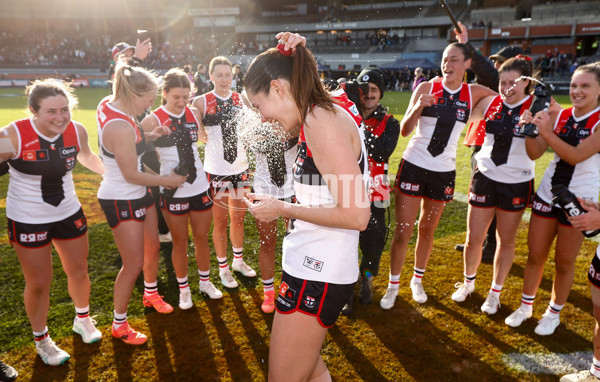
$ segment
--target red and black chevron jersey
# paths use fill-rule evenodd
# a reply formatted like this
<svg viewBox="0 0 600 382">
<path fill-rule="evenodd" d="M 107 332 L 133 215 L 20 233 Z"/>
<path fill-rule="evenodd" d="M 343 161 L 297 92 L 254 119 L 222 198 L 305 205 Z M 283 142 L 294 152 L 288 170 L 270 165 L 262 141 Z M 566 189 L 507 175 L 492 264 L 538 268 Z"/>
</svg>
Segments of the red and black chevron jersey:
<svg viewBox="0 0 600 382">
<path fill-rule="evenodd" d="M 135 133 L 136 140 L 135 143 L 137 159 L 137 168 L 141 171 L 142 167 L 141 162 L 141 157 L 145 150 L 146 145 L 143 131 L 135 119 L 117 109 L 110 104 L 111 97 L 107 95 L 100 103 L 97 110 L 97 114 L 98 136 L 100 156 L 103 161 L 105 170 L 101 184 L 98 193 L 98 198 L 109 200 L 132 200 L 142 198 L 146 193 L 146 187 L 129 183 L 125 179 L 115 159 L 114 154 L 109 151 L 104 147 L 103 140 L 103 136 L 104 128 L 110 123 L 114 121 L 122 121 L 127 123 Z"/>
<path fill-rule="evenodd" d="M 487 177 L 498 182 L 512 184 L 526 182 L 533 178 L 535 164 L 527 154 L 525 144 L 525 137 L 519 134 L 518 122 L 523 111 L 530 108 L 532 101 L 531 96 L 527 96 L 515 105 L 511 105 L 503 102 L 501 96 L 497 96 L 492 100 L 484 115 L 486 136 L 481 149 L 476 156 L 478 169 Z"/>
<path fill-rule="evenodd" d="M 308 280 L 341 284 L 349 284 L 355 282 L 358 276 L 358 249 L 359 231 L 321 226 L 296 219 L 290 232 L 284 239 L 282 265 L 284 270 L 292 276 Z M 301 128 L 300 141 L 300 150 L 294 168 L 294 189 L 299 203 L 314 206 L 333 203 L 333 199 L 328 188 L 314 163 L 310 149 L 306 143 L 303 126 Z M 337 101 L 335 107 L 341 112 L 347 112 L 354 120 L 361 139 L 361 155 L 358 160 L 365 188 L 368 182 L 367 155 L 365 146 L 363 129 L 360 125 L 362 120 L 355 105 L 348 100 L 345 94 L 336 93 L 332 94 Z"/>
<path fill-rule="evenodd" d="M 599 185 L 600 154 L 596 153 L 589 158 L 573 166 L 564 161 L 555 153 L 553 158 L 545 172 L 536 194 L 550 205 L 552 200 L 551 187 L 558 184 L 562 184 L 568 187 L 570 191 L 579 197 L 595 201 L 598 201 Z M 573 107 L 560 112 L 554 127 L 554 132 L 563 141 L 573 146 L 577 146 L 582 141 L 592 135 L 599 126 L 600 116 L 600 106 L 582 117 L 575 117 Z"/>
<path fill-rule="evenodd" d="M 246 170 L 248 166 L 246 152 L 238 134 L 238 125 L 235 117 L 242 108 L 242 101 L 240 95 L 235 92 L 230 92 L 229 96 L 225 98 L 220 97 L 213 91 L 203 95 L 205 108 L 203 114 L 202 122 L 205 127 L 208 138 L 205 150 L 204 166 L 207 172 L 214 175 L 231 175 L 238 174 Z"/>
<path fill-rule="evenodd" d="M 209 185 L 203 165 L 198 153 L 198 148 L 197 144 L 199 123 L 191 109 L 186 106 L 183 112 L 179 115 L 173 115 L 163 106 L 162 106 L 153 111 L 152 115 L 157 119 L 159 125 L 167 126 L 171 129 L 171 134 L 162 136 L 154 141 L 154 145 L 158 154 L 160 161 L 160 175 L 169 175 L 172 171 L 179 163 L 183 162 L 187 168 L 188 176 L 185 183 L 175 191 L 174 197 L 178 198 L 195 196 L 204 192 L 208 189 Z"/>
<path fill-rule="evenodd" d="M 296 161 L 293 168 L 294 181 L 301 184 L 323 186 L 327 186 L 317 168 L 312 157 L 312 153 L 307 145 L 304 133 L 304 126 L 301 126 L 299 138 L 299 149 Z M 347 112 L 354 120 L 357 126 L 361 126 L 363 120 L 355 104 L 349 100 L 345 92 L 339 91 L 332 94 L 338 106 Z M 362 155 L 359 164 L 362 171 L 363 165 L 365 159 Z"/>
<path fill-rule="evenodd" d="M 429 107 L 424 108 L 419 119 L 415 132 L 403 154 L 403 159 L 415 165 L 432 171 L 443 172 L 454 171 L 456 158 L 457 142 L 464 127 L 469 118 L 472 107 L 471 90 L 470 85 L 464 83 L 457 89 L 452 91 L 445 86 L 441 78 L 437 78 L 430 81 L 431 85 L 430 94 L 436 98 L 436 104 Z"/>
<path fill-rule="evenodd" d="M 75 213 L 80 208 L 80 204 L 75 193 L 71 172 L 75 166 L 77 155 L 80 150 L 79 139 L 76 126 L 73 121 L 69 122 L 64 132 L 52 138 L 48 138 L 38 131 L 32 118 L 16 121 L 12 123 L 19 137 L 19 146 L 15 157 L 9 160 L 10 181 L 7 197 L 7 205 L 6 209 L 7 217 L 19 222 L 32 224 L 59 221 Z"/>
</svg>

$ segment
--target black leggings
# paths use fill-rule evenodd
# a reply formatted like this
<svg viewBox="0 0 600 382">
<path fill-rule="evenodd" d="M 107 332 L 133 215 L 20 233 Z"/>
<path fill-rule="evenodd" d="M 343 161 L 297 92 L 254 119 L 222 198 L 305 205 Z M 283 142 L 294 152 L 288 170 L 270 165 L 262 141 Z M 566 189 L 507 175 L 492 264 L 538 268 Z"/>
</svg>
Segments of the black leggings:
<svg viewBox="0 0 600 382">
<path fill-rule="evenodd" d="M 366 229 L 360 233 L 359 241 L 359 245 L 362 252 L 362 259 L 360 265 L 360 269 L 361 273 L 368 270 L 376 277 L 378 274 L 381 256 L 386 243 L 387 228 L 385 214 L 386 208 L 377 207 L 371 202 L 371 213 L 369 223 Z"/>
</svg>

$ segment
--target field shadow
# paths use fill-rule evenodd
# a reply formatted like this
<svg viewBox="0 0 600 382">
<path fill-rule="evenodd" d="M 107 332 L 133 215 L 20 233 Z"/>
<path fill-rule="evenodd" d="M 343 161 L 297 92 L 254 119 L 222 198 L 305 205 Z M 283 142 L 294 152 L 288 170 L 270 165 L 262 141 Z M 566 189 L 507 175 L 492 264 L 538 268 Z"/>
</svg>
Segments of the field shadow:
<svg viewBox="0 0 600 382">
<path fill-rule="evenodd" d="M 194 305 L 191 309 L 184 311 L 176 308 L 172 314 L 162 315 L 157 313 L 146 315 L 146 321 L 149 327 L 159 380 L 164 381 L 213 380 L 220 380 L 214 354 L 207 330 L 205 325 L 200 317 L 200 313 Z"/>
<path fill-rule="evenodd" d="M 207 304 L 216 331 L 222 347 L 224 357 L 227 364 L 227 370 L 229 370 L 232 381 L 247 381 L 250 375 L 251 375 L 246 362 L 243 358 L 239 349 L 239 347 L 223 318 L 224 312 L 223 304 L 218 302 L 214 304 Z M 239 291 L 229 291 L 229 295 L 231 299 L 239 299 Z"/>
<path fill-rule="evenodd" d="M 118 339 L 112 337 L 108 340 L 112 341 L 114 363 L 117 376 L 117 380 L 121 382 L 130 381 L 134 379 L 134 375 L 132 375 L 133 365 L 133 356 L 139 349 L 148 350 L 148 343 L 140 346 L 134 346 L 126 344 Z"/>
<path fill-rule="evenodd" d="M 73 364 L 74 381 L 86 381 L 90 380 L 89 371 L 91 357 L 98 353 L 100 351 L 101 341 L 106 341 L 106 338 L 92 344 L 88 344 L 84 343 L 79 335 L 74 334 L 72 342 L 73 344 L 73 352 L 71 360 L 70 360 Z"/>
<path fill-rule="evenodd" d="M 248 313 L 247 309 L 244 305 L 243 301 L 241 301 L 239 293 L 231 295 L 231 300 L 233 303 L 234 308 L 237 313 L 247 338 L 250 339 L 250 345 L 252 348 L 258 364 L 265 380 L 267 379 L 268 371 L 268 356 L 269 348 L 267 339 L 262 336 L 256 325 L 260 324 L 262 321 L 253 320 Z M 268 328 L 269 334 L 272 326 L 272 319 L 273 315 L 270 315 L 270 320 L 266 317 L 265 322 Z M 256 290 L 252 289 L 242 293 L 249 293 L 252 295 L 258 294 Z M 251 309 L 256 309 L 260 310 L 260 305 L 257 306 L 253 303 Z M 252 296 L 252 300 L 256 302 L 256 297 Z"/>
<path fill-rule="evenodd" d="M 334 326 L 327 331 L 331 338 L 342 352 L 349 363 L 353 365 L 354 369 L 363 381 L 384 381 L 386 379 L 372 362 L 367 360 L 360 349 L 354 345 L 352 341 L 342 332 L 338 326 Z"/>
<path fill-rule="evenodd" d="M 375 320 L 366 319 L 371 328 L 385 347 L 395 355 L 404 369 L 414 380 L 426 382 L 439 380 L 454 381 L 467 381 L 484 380 L 486 376 L 495 376 L 494 380 L 501 381 L 518 381 L 518 379 L 500 374 L 478 356 L 477 349 L 468 348 L 462 343 L 457 342 L 435 326 L 430 320 L 399 296 L 392 311 L 379 313 L 388 315 L 387 319 L 380 317 Z M 497 341 L 478 327 L 472 327 L 476 332 L 484 337 L 483 339 Z M 431 304 L 438 309 L 447 310 L 445 306 L 435 301 L 428 301 L 427 304 Z M 465 316 L 461 317 L 457 312 L 450 310 L 453 315 L 462 322 L 469 322 Z M 425 359 L 432 367 L 422 366 Z M 505 349 L 509 346 L 501 343 Z"/>
<path fill-rule="evenodd" d="M 32 366 L 32 372 L 30 381 L 36 382 L 41 381 L 46 382 L 55 381 L 59 381 L 61 382 L 67 380 L 70 371 L 69 368 L 69 364 L 72 360 L 67 361 L 67 363 L 59 366 L 49 366 L 43 363 L 40 357 L 36 355 Z M 21 381 L 22 379 L 20 376 L 16 381 Z"/>
</svg>

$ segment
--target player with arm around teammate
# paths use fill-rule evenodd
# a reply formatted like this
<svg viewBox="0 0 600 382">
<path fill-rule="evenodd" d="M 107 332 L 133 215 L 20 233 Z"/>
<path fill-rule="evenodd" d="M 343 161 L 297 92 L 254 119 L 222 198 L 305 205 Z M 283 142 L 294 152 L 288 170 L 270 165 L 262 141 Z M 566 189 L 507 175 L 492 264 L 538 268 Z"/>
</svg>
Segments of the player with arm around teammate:
<svg viewBox="0 0 600 382">
<path fill-rule="evenodd" d="M 598 202 L 600 173 L 600 134 L 598 130 L 600 123 L 600 65 L 590 64 L 579 67 L 572 76 L 570 86 L 570 97 L 573 107 L 561 111 L 555 116 L 542 111 L 533 116 L 528 110 L 521 115 L 521 123 L 532 123 L 538 126 L 540 134 L 536 139 L 527 139 L 528 150 L 534 158 L 542 155 L 549 145 L 555 151 L 554 156 L 547 168 L 534 197 L 528 236 L 528 257 L 524 272 L 522 297 L 520 307 L 505 319 L 505 323 L 512 327 L 518 327 L 532 315 L 532 306 L 543 275 L 543 269 L 549 255 L 550 248 L 556 236 L 555 257 L 555 274 L 553 282 L 551 301 L 535 329 L 537 335 L 552 335 L 560 323 L 560 312 L 566 302 L 573 284 L 575 261 L 584 239 L 582 232 L 572 226 L 561 208 L 553 203 L 551 188 L 559 184 L 564 185 L 579 198 Z"/>
<path fill-rule="evenodd" d="M 483 100 L 484 107 L 475 109 L 481 112 L 474 117 L 484 120 L 485 139 L 475 158 L 477 164 L 471 181 L 467 222 L 467 240 L 464 253 L 464 281 L 451 297 L 455 302 L 462 302 L 474 291 L 476 274 L 482 259 L 483 244 L 491 222 L 495 217 L 498 222 L 494 233 L 498 238 L 498 244 L 494 258 L 492 284 L 481 310 L 488 314 L 495 314 L 500 306 L 500 293 L 514 261 L 516 235 L 523 212 L 532 199 L 534 188 L 534 162 L 527 153 L 526 136 L 519 133 L 519 125 L 520 115 L 530 108 L 532 103 L 532 81 L 521 77 L 532 77 L 533 66 L 530 58 L 517 56 L 506 61 L 499 69 L 500 80 L 499 87 L 500 95 L 489 97 Z"/>
<path fill-rule="evenodd" d="M 410 283 L 413 299 L 420 304 L 426 302 L 427 296 L 422 285 L 422 280 L 434 243 L 434 234 L 445 205 L 453 199 L 455 178 L 455 166 L 457 143 L 465 124 L 471 119 L 472 109 L 484 97 L 497 94 L 484 86 L 462 83 L 464 73 L 471 64 L 469 49 L 464 44 L 452 43 L 443 51 L 442 66 L 443 77 L 420 84 L 412 96 L 404 118 L 401 122 L 401 134 L 405 137 L 415 131 L 403 155 L 397 175 L 395 188 L 396 196 L 396 226 L 391 246 L 391 256 L 390 275 L 387 291 L 379 303 L 383 309 L 392 309 L 398 293 L 400 275 L 417 215 L 420 211 L 417 242 L 415 252 L 414 273 Z"/>
</svg>

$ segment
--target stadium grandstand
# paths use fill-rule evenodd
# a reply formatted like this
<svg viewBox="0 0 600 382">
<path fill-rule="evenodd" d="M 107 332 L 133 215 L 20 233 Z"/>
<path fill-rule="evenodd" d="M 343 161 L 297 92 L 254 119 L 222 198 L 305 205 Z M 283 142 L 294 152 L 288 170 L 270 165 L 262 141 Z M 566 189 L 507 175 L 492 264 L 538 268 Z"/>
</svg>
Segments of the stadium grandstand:
<svg viewBox="0 0 600 382">
<path fill-rule="evenodd" d="M 176 66 L 206 64 L 214 55 L 225 55 L 244 67 L 258 53 L 275 44 L 273 34 L 283 30 L 298 32 L 307 37 L 309 46 L 317 56 L 321 69 L 339 77 L 368 66 L 376 66 L 402 72 L 408 82 L 411 70 L 419 64 L 434 71 L 439 62 L 442 50 L 453 37 L 451 21 L 438 0 L 407 0 L 403 1 L 365 0 L 328 1 L 248 0 L 139 0 L 94 2 L 90 0 L 57 0 L 52 2 L 0 0 L 2 8 L 0 34 L 0 86 L 21 86 L 33 78 L 56 75 L 73 78 L 80 86 L 106 86 L 107 69 L 112 58 L 109 50 L 116 42 L 125 41 L 134 45 L 138 30 L 147 30 L 152 39 L 154 48 L 145 65 L 160 70 Z M 568 75 L 573 63 L 597 60 L 600 35 L 600 7 L 597 0 L 580 1 L 500 0 L 446 0 L 457 19 L 468 25 L 470 43 L 484 55 L 489 55 L 508 45 L 518 45 L 535 59 L 544 76 L 559 79 Z M 400 89 L 406 88 L 399 77 L 388 85 Z"/>
</svg>

